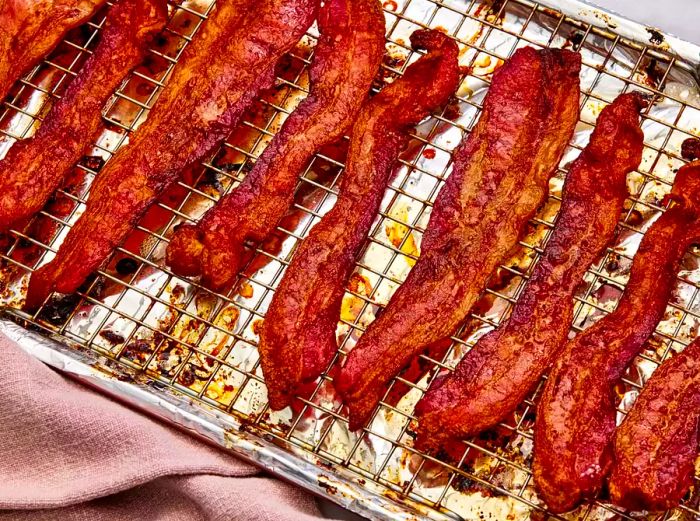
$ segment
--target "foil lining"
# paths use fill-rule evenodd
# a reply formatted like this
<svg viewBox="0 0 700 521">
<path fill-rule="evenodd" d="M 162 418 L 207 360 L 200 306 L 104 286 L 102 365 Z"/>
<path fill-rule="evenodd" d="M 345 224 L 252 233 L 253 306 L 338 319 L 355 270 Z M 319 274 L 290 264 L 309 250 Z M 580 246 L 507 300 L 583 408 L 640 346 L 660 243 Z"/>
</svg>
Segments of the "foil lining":
<svg viewBox="0 0 700 521">
<path fill-rule="evenodd" d="M 603 257 L 590 269 L 580 287 L 572 336 L 612 310 L 621 294 L 642 235 L 662 211 L 680 160 L 680 145 L 686 138 L 700 135 L 700 93 L 697 82 L 698 47 L 575 0 L 532 2 L 525 0 L 394 0 L 383 2 L 387 20 L 387 60 L 376 85 L 391 81 L 418 56 L 406 47 L 410 33 L 422 26 L 436 27 L 458 37 L 465 77 L 455 98 L 437 116 L 422 122 L 400 162 L 344 300 L 338 329 L 339 363 L 414 265 L 433 202 L 449 170 L 450 152 L 476 120 L 492 74 L 517 47 L 529 45 L 576 48 L 583 54 L 581 116 L 575 136 L 551 184 L 550 199 L 530 225 L 520 246 L 493 276 L 489 289 L 455 336 L 424 355 L 394 382 L 373 420 L 362 433 L 348 432 L 344 411 L 332 388 L 332 367 L 292 408 L 276 413 L 269 411 L 255 343 L 265 310 L 298 241 L 333 203 L 342 163 L 342 146 L 322 151 L 304 173 L 294 206 L 273 238 L 255 249 L 235 289 L 224 295 L 209 293 L 194 282 L 172 276 L 162 265 L 166 241 L 176 224 L 200 216 L 220 195 L 234 188 L 308 88 L 307 68 L 316 37 L 315 28 L 280 66 L 278 86 L 247 115 L 246 122 L 211 161 L 187 171 L 182 183 L 164 196 L 96 278 L 75 295 L 51 300 L 33 317 L 19 311 L 29 272 L 50 259 L 68 229 L 52 217 L 73 223 L 81 213 L 91 179 L 146 115 L 185 40 L 174 36 L 159 41 L 152 57 L 122 87 L 104 112 L 109 127 L 65 188 L 40 217 L 1 242 L 0 297 L 7 319 L 0 322 L 0 330 L 45 363 L 227 449 L 286 479 L 373 519 L 544 519 L 549 516 L 534 492 L 529 468 L 536 392 L 505 423 L 477 438 L 458 442 L 434 459 L 414 450 L 411 413 L 416 402 L 436 375 L 453 367 L 476 341 L 505 318 L 547 240 L 557 213 L 567 166 L 585 144 L 601 109 L 624 90 L 639 90 L 656 97 L 643 122 L 646 148 L 641 166 L 628 179 L 630 194 L 614 241 Z M 700 259 L 694 249 L 687 254 L 665 317 L 619 386 L 620 420 L 660 361 L 678 352 L 698 334 Z M 15 96 L 11 108 L 0 111 L 0 157 L 16 138 L 29 136 L 47 107 L 47 95 L 26 85 Z M 193 35 L 212 1 L 191 0 L 174 9 L 170 25 L 175 34 Z M 558 518 L 604 520 L 629 516 L 601 500 Z M 634 513 L 636 519 L 693 519 L 699 515 L 695 489 L 680 509 L 662 514 Z M 61 75 L 46 64 L 32 73 L 28 85 L 60 90 Z M 58 52 L 51 61 L 80 65 L 71 46 Z M 72 35 L 90 41 L 89 35 Z"/>
<path fill-rule="evenodd" d="M 412 513 L 410 502 L 401 508 L 386 502 L 382 496 L 369 494 L 367 490 L 339 472 L 322 469 L 312 462 L 292 458 L 293 450 L 267 441 L 258 433 L 250 433 L 232 418 L 215 410 L 193 404 L 187 397 L 167 392 L 137 378 L 125 380 L 122 370 L 113 370 L 106 360 L 95 359 L 92 353 L 83 353 L 79 348 L 73 349 L 6 320 L 0 320 L 0 332 L 16 342 L 26 352 L 44 363 L 97 390 L 116 397 L 131 406 L 171 423 L 192 435 L 230 450 L 240 457 L 288 481 L 303 487 L 320 496 L 332 496 L 336 502 L 370 518 L 383 518 L 409 521 L 416 519 L 426 511 L 416 504 Z M 437 520 L 448 519 L 443 516 L 436 516 Z"/>
</svg>

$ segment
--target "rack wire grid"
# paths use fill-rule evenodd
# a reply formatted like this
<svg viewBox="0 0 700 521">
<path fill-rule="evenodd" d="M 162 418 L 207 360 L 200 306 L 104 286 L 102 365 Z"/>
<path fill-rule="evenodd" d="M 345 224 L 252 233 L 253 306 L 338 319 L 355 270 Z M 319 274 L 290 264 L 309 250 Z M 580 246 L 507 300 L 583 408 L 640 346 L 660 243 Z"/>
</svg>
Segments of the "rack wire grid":
<svg viewBox="0 0 700 521">
<path fill-rule="evenodd" d="M 412 407 L 439 372 L 450 370 L 479 337 L 503 321 L 527 280 L 555 223 L 566 167 L 585 144 L 601 109 L 621 92 L 639 89 L 654 99 L 643 115 L 646 153 L 638 171 L 629 176 L 630 194 L 613 243 L 586 275 L 576 296 L 577 308 L 572 332 L 580 331 L 612 309 L 623 290 L 634 253 L 645 230 L 664 209 L 675 171 L 681 166 L 680 143 L 699 132 L 700 106 L 692 65 L 668 52 L 652 31 L 649 45 L 616 34 L 613 22 L 603 29 L 529 0 L 386 0 L 387 54 L 374 90 L 397 76 L 418 56 L 407 45 L 409 33 L 421 27 L 439 28 L 458 40 L 464 76 L 458 92 L 446 107 L 419 125 L 396 169 L 345 296 L 338 331 L 339 351 L 328 370 L 291 409 L 276 413 L 269 411 L 256 349 L 257 332 L 275 288 L 301 239 L 332 205 L 342 168 L 342 143 L 317 154 L 300 179 L 295 204 L 270 241 L 250 247 L 250 260 L 233 290 L 221 295 L 171 273 L 163 263 L 164 249 L 175 225 L 197 218 L 223 194 L 235 188 L 291 110 L 307 92 L 307 67 L 313 58 L 314 28 L 282 62 L 276 87 L 258 101 L 241 126 L 210 160 L 187 171 L 180 182 L 163 196 L 100 272 L 74 296 L 48 300 L 33 316 L 19 310 L 28 274 L 51 258 L 71 225 L 82 212 L 90 181 L 146 116 L 182 51 L 214 7 L 211 0 L 187 0 L 171 6 L 171 21 L 143 64 L 130 75 L 104 109 L 106 131 L 47 207 L 24 230 L 14 230 L 3 240 L 1 287 L 6 314 L 22 325 L 88 349 L 198 403 L 232 415 L 241 424 L 272 441 L 297 448 L 296 454 L 329 469 L 344 467 L 362 484 L 397 502 L 423 505 L 425 514 L 438 513 L 451 518 L 542 519 L 550 517 L 533 490 L 529 464 L 537 389 L 503 425 L 474 439 L 464 440 L 435 458 L 412 447 Z M 345 412 L 332 390 L 332 371 L 414 265 L 431 206 L 450 169 L 450 152 L 475 123 L 493 71 L 518 48 L 525 45 L 574 48 L 583 55 L 581 118 L 566 156 L 551 183 L 551 196 L 510 258 L 496 271 L 481 301 L 455 334 L 441 346 L 426 353 L 393 382 L 370 423 L 359 433 L 348 432 Z M 16 140 L 29 137 L 94 46 L 105 15 L 104 9 L 88 24 L 72 32 L 50 57 L 16 85 L 0 112 L 0 155 Z M 680 350 L 696 335 L 700 316 L 700 259 L 695 249 L 687 255 L 664 320 L 619 386 L 620 420 L 657 364 Z M 587 520 L 633 517 L 600 500 L 559 518 Z M 658 515 L 661 520 L 700 517 L 697 494 L 693 491 L 678 509 Z"/>
</svg>

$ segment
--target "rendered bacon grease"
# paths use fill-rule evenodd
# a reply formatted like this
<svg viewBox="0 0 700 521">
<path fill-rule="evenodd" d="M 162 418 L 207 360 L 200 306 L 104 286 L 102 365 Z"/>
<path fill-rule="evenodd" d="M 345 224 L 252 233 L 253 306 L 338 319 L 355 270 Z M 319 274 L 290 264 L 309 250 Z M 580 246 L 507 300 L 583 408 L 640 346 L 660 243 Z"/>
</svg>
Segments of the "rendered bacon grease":
<svg viewBox="0 0 700 521">
<path fill-rule="evenodd" d="M 16 143 L 0 163 L 0 232 L 23 222 L 41 209 L 72 168 L 91 147 L 103 129 L 101 109 L 129 71 L 143 61 L 151 40 L 166 25 L 168 12 L 166 0 L 122 0 L 109 11 L 98 45 L 61 98 L 54 105 L 34 137 Z"/>
<path fill-rule="evenodd" d="M 106 0 L 4 0 L 0 5 L 0 101 L 4 99 L 15 81 L 28 72 L 65 37 L 69 30 L 88 20 Z"/>
<path fill-rule="evenodd" d="M 533 473 L 540 496 L 554 513 L 569 511 L 583 500 L 596 497 L 611 463 L 611 442 L 615 428 L 616 410 L 616 394 L 614 389 L 627 367 L 639 353 L 661 319 L 675 283 L 681 260 L 688 247 L 700 238 L 700 165 L 695 163 L 684 167 L 678 173 L 670 196 L 671 206 L 647 231 L 634 258 L 629 280 L 622 298 L 614 311 L 574 338 L 555 362 L 538 405 L 535 427 Z"/>
<path fill-rule="evenodd" d="M 297 251 L 268 309 L 264 323 L 259 347 L 263 371 L 268 386 L 270 405 L 274 410 L 288 406 L 294 393 L 302 383 L 317 378 L 327 366 L 337 349 L 335 334 L 345 288 L 367 234 L 379 208 L 386 186 L 400 153 L 407 146 L 410 131 L 433 110 L 445 103 L 459 85 L 458 45 L 442 32 L 421 30 L 412 33 L 411 40 L 414 47 L 428 50 L 427 54 L 407 69 L 404 76 L 385 88 L 363 107 L 353 128 L 345 171 L 337 201 L 332 209 L 311 231 Z"/>
<path fill-rule="evenodd" d="M 230 286 L 242 266 L 245 241 L 261 241 L 271 234 L 293 201 L 294 191 L 300 174 L 319 149 L 340 139 L 353 123 L 379 69 L 385 46 L 385 20 L 378 0 L 332 0 L 325 4 L 319 15 L 319 39 L 310 71 L 311 93 L 290 116 L 239 187 L 225 197 L 195 225 L 181 227 L 173 237 L 167 251 L 167 262 L 177 274 L 189 276 L 201 275 L 203 284 L 217 290 Z"/>
<path fill-rule="evenodd" d="M 217 2 L 217 7 L 205 23 L 202 31 L 185 50 L 162 94 L 146 121 L 131 137 L 131 142 L 110 160 L 92 185 L 86 211 L 72 229 L 54 259 L 32 274 L 25 307 L 31 309 L 40 305 L 51 292 L 72 293 L 102 264 L 113 248 L 120 244 L 159 195 L 176 182 L 187 165 L 205 158 L 224 140 L 260 92 L 273 84 L 275 66 L 281 56 L 298 42 L 315 18 L 318 0 L 229 0 Z"/>
<path fill-rule="evenodd" d="M 485 287 L 488 277 L 515 244 L 522 229 L 546 197 L 549 179 L 558 165 L 578 119 L 580 55 L 564 50 L 537 50 L 527 47 L 518 50 L 495 74 L 479 121 L 469 136 L 455 152 L 453 169 L 434 206 L 429 224 L 422 240 L 420 258 L 387 307 L 362 336 L 350 354 L 335 384 L 349 408 L 351 429 L 357 429 L 366 423 L 392 379 L 429 345 L 450 335 L 467 315 Z"/>
<path fill-rule="evenodd" d="M 611 498 L 615 503 L 628 509 L 654 511 L 675 508 L 691 487 L 695 473 L 695 461 L 697 457 L 700 413 L 700 340 L 696 340 L 681 353 L 664 363 L 653 373 L 625 419 L 615 433 L 613 448 L 613 465 L 608 487 Z"/>
<path fill-rule="evenodd" d="M 586 270 L 601 254 L 612 237 L 628 194 L 626 182 L 627 174 L 638 166 L 642 157 L 644 136 L 639 126 L 641 99 L 637 94 L 623 94 L 602 111 L 589 143 L 570 168 L 563 190 L 563 202 L 554 230 L 542 256 L 520 296 L 507 323 L 484 337 L 469 351 L 453 373 L 435 382 L 416 408 L 416 415 L 419 421 L 417 447 L 434 451 L 439 450 L 444 441 L 476 434 L 502 420 L 520 404 L 538 381 L 555 356 L 565 344 L 573 317 L 573 295 Z"/>
</svg>

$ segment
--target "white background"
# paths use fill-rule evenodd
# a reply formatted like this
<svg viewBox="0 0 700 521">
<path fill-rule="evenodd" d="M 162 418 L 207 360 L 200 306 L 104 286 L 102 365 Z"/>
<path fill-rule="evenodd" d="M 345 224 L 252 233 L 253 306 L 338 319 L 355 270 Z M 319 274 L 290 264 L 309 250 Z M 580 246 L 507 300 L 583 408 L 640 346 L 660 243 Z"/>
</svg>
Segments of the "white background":
<svg viewBox="0 0 700 521">
<path fill-rule="evenodd" d="M 655 27 L 691 42 L 700 43 L 700 0 L 592 0 L 593 3 L 623 15 L 629 18 Z"/>
<path fill-rule="evenodd" d="M 660 29 L 665 32 L 672 34 L 688 41 L 700 44 L 700 0 L 585 0 L 599 6 L 623 15 L 631 19 Z M 319 501 L 321 507 L 325 514 L 330 518 L 349 520 L 357 520 L 361 518 L 323 501 Z"/>
</svg>

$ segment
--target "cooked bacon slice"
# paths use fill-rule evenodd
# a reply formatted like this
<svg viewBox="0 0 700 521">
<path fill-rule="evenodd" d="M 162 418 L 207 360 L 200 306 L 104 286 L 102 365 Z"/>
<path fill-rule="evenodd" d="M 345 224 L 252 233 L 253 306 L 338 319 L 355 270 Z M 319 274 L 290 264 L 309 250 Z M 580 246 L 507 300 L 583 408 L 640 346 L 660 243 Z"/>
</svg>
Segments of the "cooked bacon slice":
<svg viewBox="0 0 700 521">
<path fill-rule="evenodd" d="M 695 471 L 695 461 L 698 454 L 698 444 L 700 412 L 700 340 L 696 340 L 683 351 L 657 369 L 647 383 L 625 419 L 615 433 L 613 447 L 613 465 L 608 487 L 611 498 L 618 505 L 633 510 L 657 511 L 675 508 L 691 487 Z"/>
<path fill-rule="evenodd" d="M 331 0 L 321 9 L 319 19 L 320 37 L 314 53 L 314 60 L 310 70 L 311 93 L 290 116 L 239 187 L 210 210 L 196 226 L 182 226 L 173 237 L 167 251 L 167 262 L 177 274 L 190 276 L 201 275 L 203 284 L 217 290 L 230 286 L 242 266 L 245 241 L 260 242 L 271 234 L 291 204 L 300 173 L 319 149 L 341 138 L 355 119 L 377 73 L 384 51 L 384 17 L 378 0 Z"/>
<path fill-rule="evenodd" d="M 110 10 L 97 47 L 59 101 L 54 105 L 34 137 L 16 143 L 0 164 L 0 231 L 5 231 L 14 225 L 19 224 L 41 209 L 68 173 L 103 130 L 101 109 L 129 71 L 143 60 L 150 40 L 165 27 L 168 12 L 166 0 L 122 0 Z"/>
<path fill-rule="evenodd" d="M 268 388 L 271 407 L 277 410 L 289 405 L 296 390 L 305 382 L 315 379 L 326 368 L 337 348 L 335 335 L 345 288 L 362 245 L 376 215 L 391 173 L 400 153 L 408 143 L 410 130 L 434 109 L 445 103 L 458 86 L 459 74 L 457 44 L 442 32 L 419 30 L 411 35 L 413 47 L 425 49 L 429 52 L 408 68 L 404 75 L 365 104 L 353 129 L 344 176 L 338 198 L 332 210 L 316 225 L 297 251 L 267 311 L 260 342 L 261 363 Z"/>
<path fill-rule="evenodd" d="M 106 0 L 4 0 L 0 5 L 0 102 L 6 97 L 14 82 L 29 71 L 64 38 L 68 31 L 89 19 Z"/>
<path fill-rule="evenodd" d="M 507 324 L 483 337 L 463 359 L 452 374 L 435 383 L 415 408 L 419 421 L 417 446 L 432 451 L 439 450 L 444 441 L 476 434 L 502 420 L 518 406 L 537 382 L 556 354 L 565 344 L 573 316 L 574 302 L 572 297 L 586 270 L 599 256 L 612 236 L 627 196 L 626 176 L 638 166 L 642 156 L 644 136 L 639 126 L 641 101 L 637 94 L 624 94 L 603 110 L 588 145 L 571 167 L 563 192 L 563 202 L 554 231 L 540 260 L 514 308 Z"/>
<path fill-rule="evenodd" d="M 299 40 L 315 18 L 319 0 L 230 0 L 217 2 L 217 8 L 205 23 L 202 31 L 185 50 L 167 85 L 145 123 L 132 135 L 130 143 L 108 162 L 92 186 L 86 211 L 72 229 L 53 261 L 32 274 L 26 305 L 30 310 L 42 303 L 52 290 L 73 293 L 92 272 L 100 266 L 112 249 L 120 244 L 156 198 L 177 180 L 182 170 L 189 164 L 202 159 L 224 140 L 259 93 L 273 84 L 275 63 Z"/>
<path fill-rule="evenodd" d="M 450 335 L 467 315 L 483 289 L 490 274 L 516 243 L 521 230 L 543 201 L 548 191 L 548 181 L 560 161 L 578 118 L 580 55 L 569 51 L 522 48 L 496 72 L 478 124 L 455 153 L 453 171 L 439 195 L 422 241 L 420 258 L 387 307 L 362 336 L 350 354 L 336 384 L 350 410 L 350 428 L 354 430 L 365 424 L 392 379 L 429 345 Z"/>
<path fill-rule="evenodd" d="M 555 513 L 570 510 L 582 500 L 597 496 L 610 465 L 610 445 L 615 427 L 616 411 L 615 385 L 623 375 L 626 368 L 640 351 L 662 317 L 675 282 L 681 260 L 687 248 L 700 237 L 700 162 L 680 169 L 671 193 L 672 205 L 647 231 L 634 258 L 628 284 L 616 310 L 574 338 L 555 362 L 538 405 L 536 418 L 533 471 L 539 495 Z"/>
</svg>

